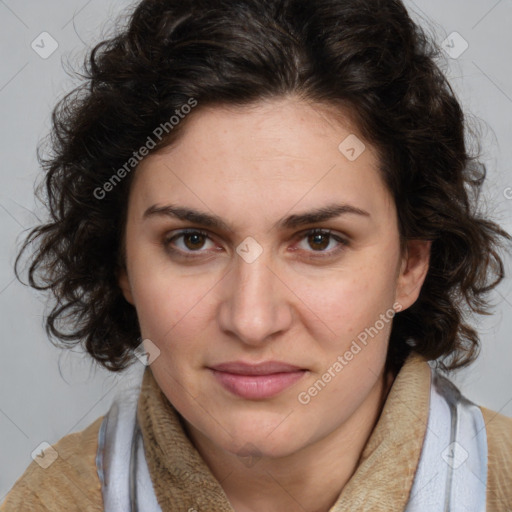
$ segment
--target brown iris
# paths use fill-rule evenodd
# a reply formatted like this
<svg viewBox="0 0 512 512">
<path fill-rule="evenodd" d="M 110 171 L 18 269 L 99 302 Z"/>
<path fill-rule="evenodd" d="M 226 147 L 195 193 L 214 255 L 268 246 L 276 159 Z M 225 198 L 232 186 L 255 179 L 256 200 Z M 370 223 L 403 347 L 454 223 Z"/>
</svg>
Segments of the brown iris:
<svg viewBox="0 0 512 512">
<path fill-rule="evenodd" d="M 320 244 L 322 246 L 320 247 L 316 247 L 320 250 L 322 250 L 327 247 L 329 243 L 329 239 L 330 235 L 326 233 L 315 233 L 308 236 L 308 244 L 309 242 L 314 249 L 314 245 Z M 324 243 L 321 242 L 322 238 L 324 241 Z"/>
<path fill-rule="evenodd" d="M 204 245 L 204 240 L 206 237 L 200 233 L 184 233 L 183 236 L 184 242 L 188 249 L 192 250 L 199 249 Z M 188 242 L 186 241 L 191 241 L 190 246 Z"/>
</svg>

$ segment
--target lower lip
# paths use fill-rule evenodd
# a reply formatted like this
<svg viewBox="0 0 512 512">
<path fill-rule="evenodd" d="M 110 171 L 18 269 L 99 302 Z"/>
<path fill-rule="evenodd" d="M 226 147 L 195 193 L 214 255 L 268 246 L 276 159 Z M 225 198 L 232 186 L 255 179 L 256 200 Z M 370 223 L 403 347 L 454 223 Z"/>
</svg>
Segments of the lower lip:
<svg viewBox="0 0 512 512">
<path fill-rule="evenodd" d="M 263 399 L 273 397 L 291 386 L 303 377 L 307 371 L 303 370 L 292 372 L 280 373 L 264 375 L 241 375 L 218 371 L 212 369 L 213 374 L 223 387 L 232 393 L 240 397 L 247 399 Z"/>
</svg>

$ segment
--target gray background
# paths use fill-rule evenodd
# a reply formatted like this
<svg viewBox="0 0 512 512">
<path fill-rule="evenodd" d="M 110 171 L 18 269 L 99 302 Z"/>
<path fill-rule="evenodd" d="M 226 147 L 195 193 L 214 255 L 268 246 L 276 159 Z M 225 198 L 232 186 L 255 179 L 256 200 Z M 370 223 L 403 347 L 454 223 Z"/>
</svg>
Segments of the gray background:
<svg viewBox="0 0 512 512">
<path fill-rule="evenodd" d="M 116 16 L 131 3 L 124 0 L 0 0 L 0 92 L 2 156 L 0 170 L 0 224 L 2 239 L 0 251 L 0 316 L 2 328 L 2 346 L 0 364 L 0 501 L 31 461 L 31 452 L 43 441 L 53 443 L 70 432 L 83 429 L 107 411 L 120 377 L 96 368 L 78 352 L 60 351 L 48 341 L 43 329 L 44 298 L 14 280 L 12 265 L 23 231 L 32 226 L 43 213 L 33 196 L 33 182 L 40 175 L 34 152 L 38 142 L 48 131 L 51 110 L 57 100 L 76 83 L 63 70 L 62 59 L 80 63 L 86 47 L 111 32 Z M 512 111 L 512 66 L 510 56 L 512 48 L 512 0 L 408 0 L 406 4 L 417 21 L 429 24 L 439 45 L 456 30 L 470 46 L 456 59 L 446 58 L 445 69 L 465 109 L 486 122 L 483 137 L 484 158 L 489 171 L 485 194 L 487 211 L 508 231 L 512 232 L 512 183 L 512 152 L 510 122 Z M 511 331 L 512 327 L 512 282 L 508 276 L 494 295 L 496 313 L 491 317 L 478 320 L 484 349 L 478 362 L 455 376 L 454 380 L 468 397 L 477 403 L 512 417 Z M 42 32 L 49 32 L 59 46 L 49 58 L 43 60 L 30 46 Z M 464 41 L 451 37 L 453 51 L 461 50 Z M 508 258 L 507 265 L 509 272 L 512 265 Z"/>
</svg>

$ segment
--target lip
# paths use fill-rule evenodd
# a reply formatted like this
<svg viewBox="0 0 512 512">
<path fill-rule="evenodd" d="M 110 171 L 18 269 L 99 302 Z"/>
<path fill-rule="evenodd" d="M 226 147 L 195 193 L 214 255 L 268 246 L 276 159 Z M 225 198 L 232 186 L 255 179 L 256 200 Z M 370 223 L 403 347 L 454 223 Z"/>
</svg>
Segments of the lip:
<svg viewBox="0 0 512 512">
<path fill-rule="evenodd" d="M 232 374 L 245 375 L 267 375 L 281 373 L 295 372 L 304 369 L 287 363 L 276 361 L 265 361 L 256 364 L 243 362 L 244 361 L 235 361 L 233 362 L 228 362 L 217 365 L 211 367 L 211 369 Z"/>
<path fill-rule="evenodd" d="M 227 390 L 236 395 L 243 398 L 256 400 L 270 398 L 280 393 L 291 386 L 305 375 L 307 370 L 287 363 L 275 361 L 267 361 L 256 364 L 252 364 L 239 361 L 224 363 L 209 368 L 218 382 Z"/>
</svg>

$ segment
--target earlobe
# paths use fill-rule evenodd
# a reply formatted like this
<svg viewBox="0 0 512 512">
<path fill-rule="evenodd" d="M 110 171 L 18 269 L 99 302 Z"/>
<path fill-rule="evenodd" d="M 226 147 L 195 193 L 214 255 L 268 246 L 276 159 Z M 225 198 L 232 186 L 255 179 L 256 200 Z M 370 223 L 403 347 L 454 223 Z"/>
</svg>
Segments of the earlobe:
<svg viewBox="0 0 512 512">
<path fill-rule="evenodd" d="M 119 270 L 118 275 L 118 284 L 125 298 L 130 304 L 134 305 L 134 302 L 130 284 L 127 272 L 125 268 Z"/>
<path fill-rule="evenodd" d="M 423 284 L 428 273 L 432 241 L 424 240 L 409 240 L 407 243 L 406 255 L 402 261 L 400 272 L 397 282 L 396 300 L 404 310 L 413 305 L 419 296 Z"/>
</svg>

